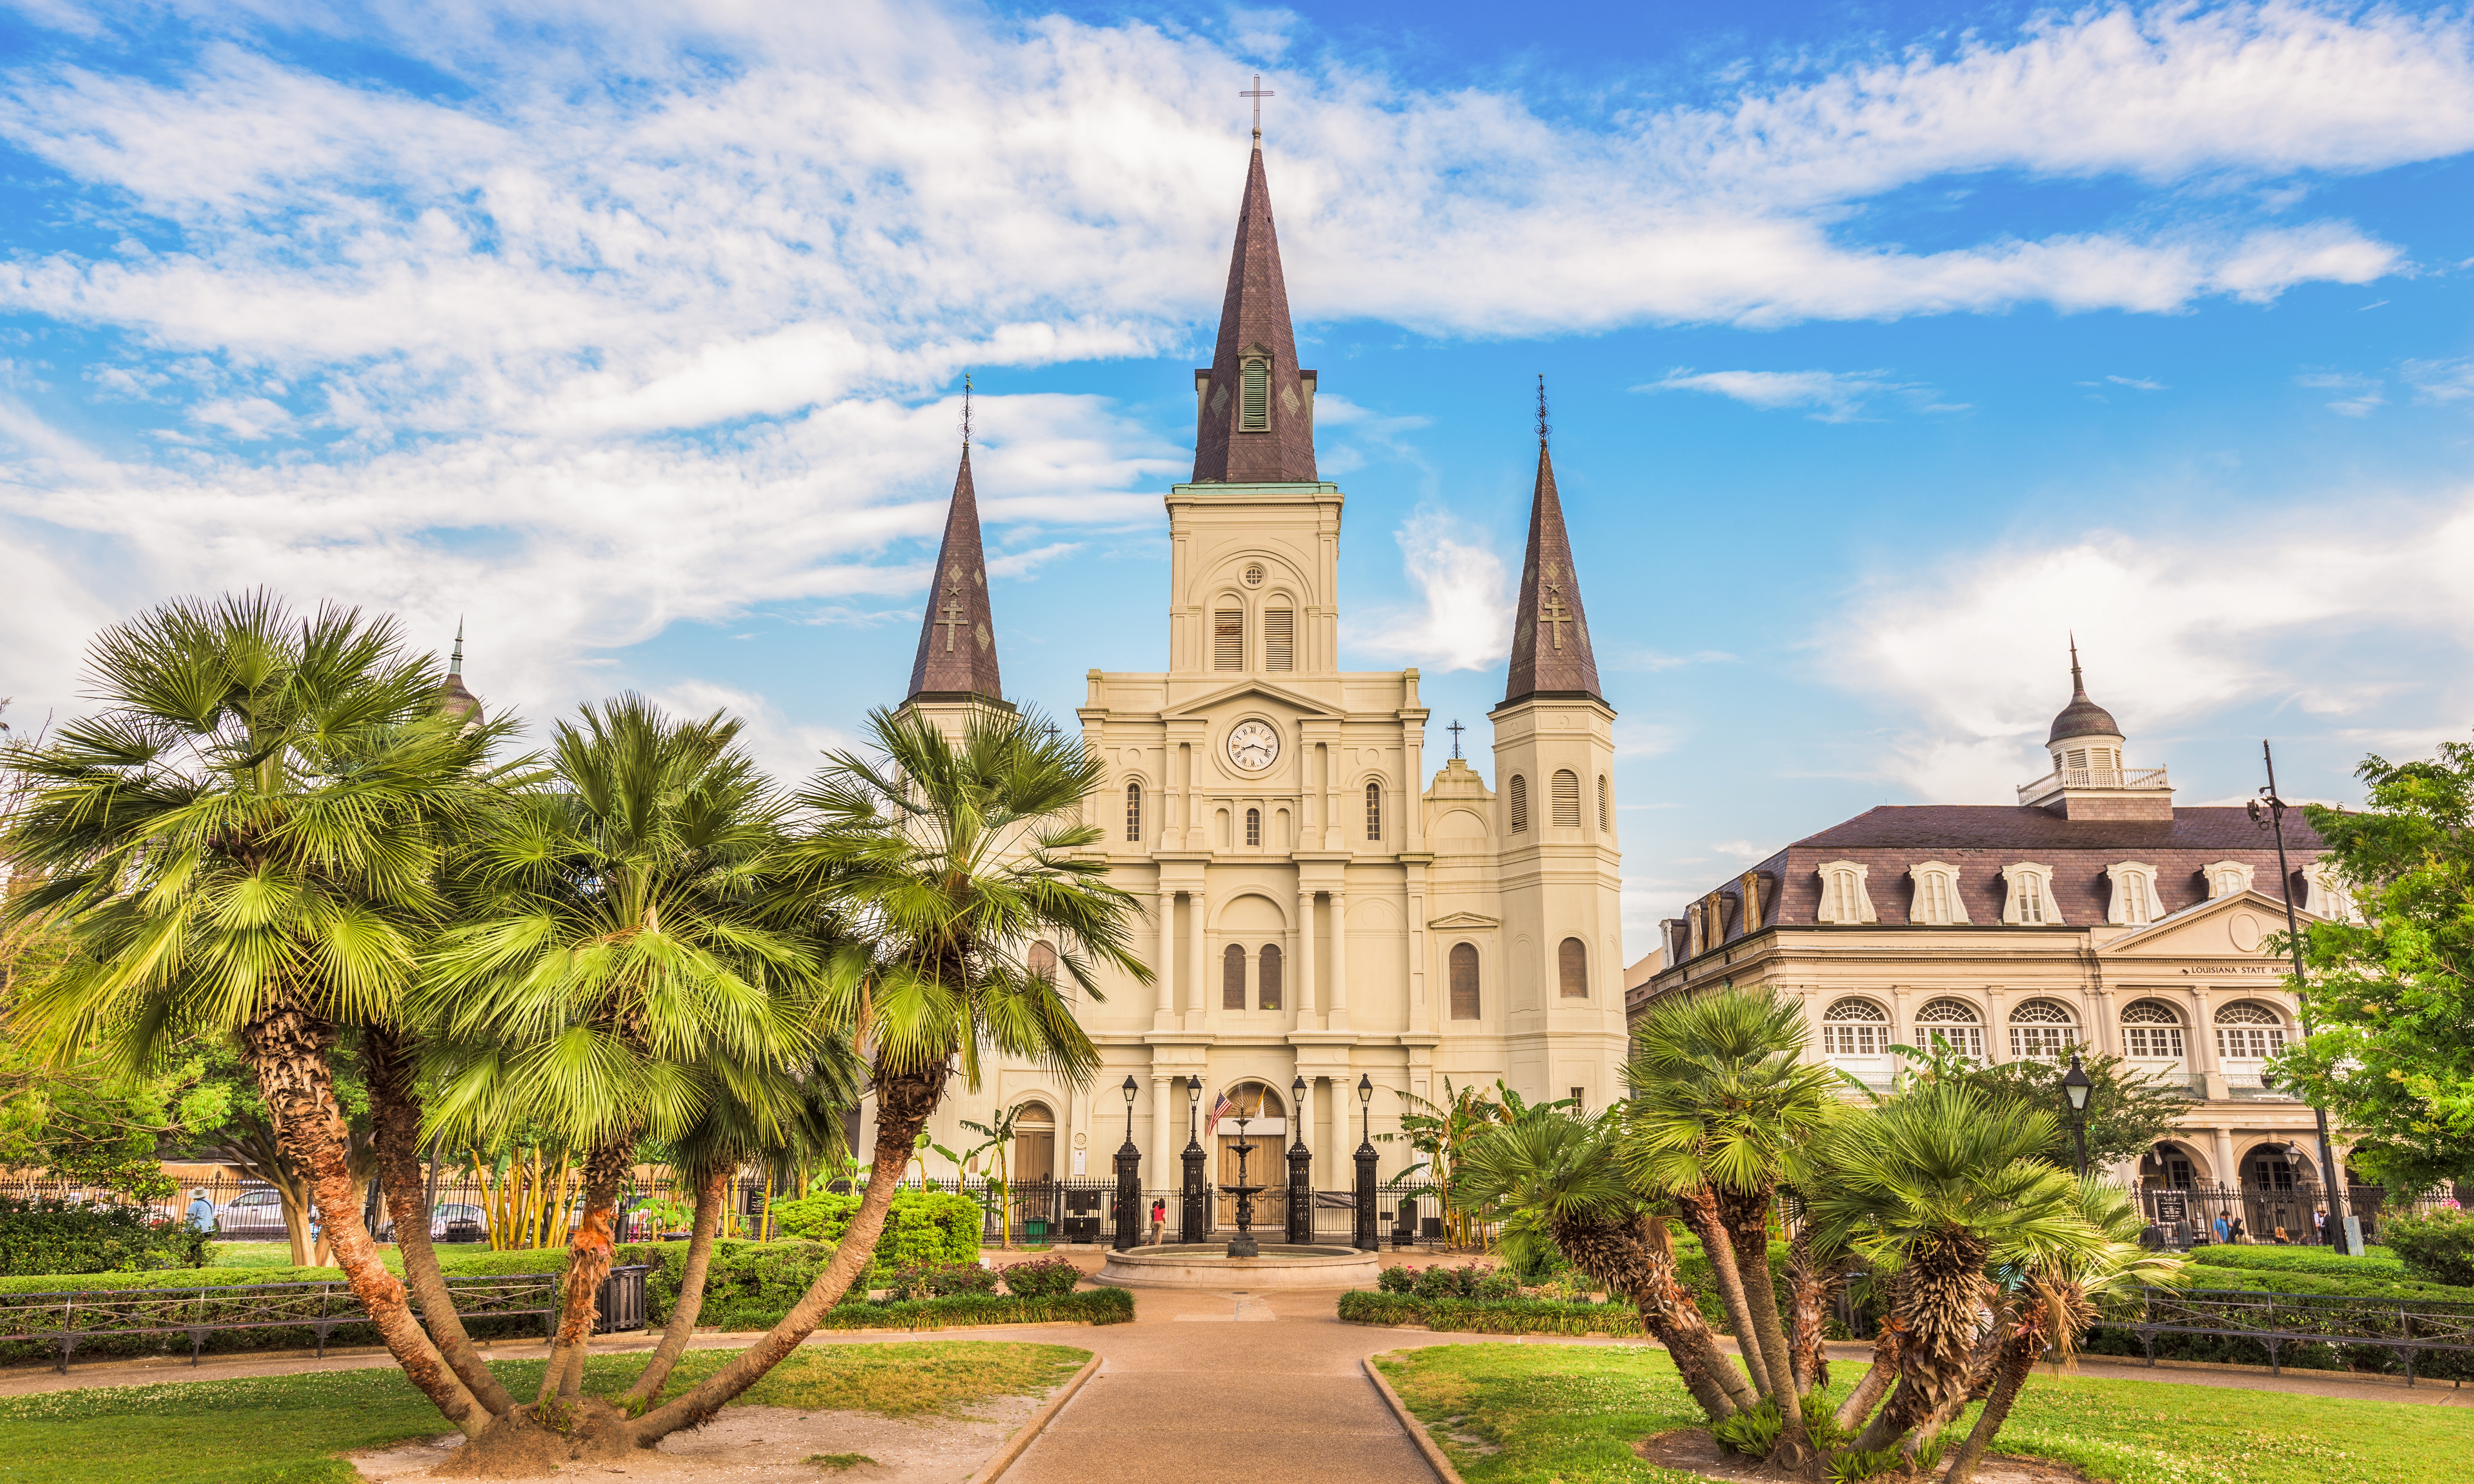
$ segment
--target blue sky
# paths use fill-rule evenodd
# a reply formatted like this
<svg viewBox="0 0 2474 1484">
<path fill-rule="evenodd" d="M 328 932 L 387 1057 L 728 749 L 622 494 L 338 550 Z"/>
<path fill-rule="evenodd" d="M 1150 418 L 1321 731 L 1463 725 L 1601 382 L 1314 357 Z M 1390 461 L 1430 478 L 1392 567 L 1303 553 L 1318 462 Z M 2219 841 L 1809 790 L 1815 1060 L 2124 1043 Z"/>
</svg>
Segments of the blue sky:
<svg viewBox="0 0 2474 1484">
<path fill-rule="evenodd" d="M 1532 378 L 1549 376 L 1560 474 L 1618 736 L 1632 951 L 1690 894 L 1784 843 L 1880 802 L 2007 802 L 2065 696 L 2068 631 L 2141 765 L 2171 764 L 2184 802 L 2232 800 L 2256 783 L 2259 738 L 2277 738 L 2289 794 L 2341 800 L 2362 754 L 2413 754 L 2469 729 L 2474 412 L 2474 29 L 2462 10 L 2283 4 L 2055 10 L 1944 4 L 1539 9 L 1424 4 L 1305 9 L 155 4 L 19 0 L 0 12 L 0 684 L 19 727 L 77 708 L 79 654 L 96 627 L 170 595 L 251 586 L 387 609 L 438 644 L 467 616 L 474 688 L 537 719 L 621 687 L 744 713 L 768 762 L 793 772 L 901 690 L 953 460 L 961 373 L 980 387 L 978 471 L 1009 692 L 1068 714 L 1087 670 L 1164 663 L 1163 491 L 1191 458 L 1190 366 L 1206 357 L 1247 148 L 1241 87 L 1264 74 L 1268 161 L 1304 361 L 1322 371 L 1322 467 L 1347 491 L 1342 643 L 1352 665 L 1421 667 L 1438 767 L 1457 717 L 1483 767 L 1528 489 Z"/>
</svg>

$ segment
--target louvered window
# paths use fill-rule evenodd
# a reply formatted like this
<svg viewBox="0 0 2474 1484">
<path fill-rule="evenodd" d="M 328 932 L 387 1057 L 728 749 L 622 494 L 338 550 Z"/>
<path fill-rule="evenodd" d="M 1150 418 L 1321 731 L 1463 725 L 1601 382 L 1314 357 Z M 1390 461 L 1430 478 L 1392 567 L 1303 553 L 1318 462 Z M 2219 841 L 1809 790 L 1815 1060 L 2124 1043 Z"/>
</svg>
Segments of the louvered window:
<svg viewBox="0 0 2474 1484">
<path fill-rule="evenodd" d="M 1555 827 L 1579 829 L 1582 825 L 1580 788 L 1576 775 L 1567 770 L 1558 770 L 1551 778 L 1551 798 L 1552 823 Z"/>
<path fill-rule="evenodd" d="M 1289 671 L 1295 669 L 1295 612 L 1292 609 L 1274 608 L 1266 610 L 1265 640 L 1265 668 L 1272 671 Z"/>
<path fill-rule="evenodd" d="M 1565 938 L 1558 947 L 1558 971 L 1561 996 L 1566 998 L 1588 998 L 1589 991 L 1586 945 L 1577 938 Z"/>
<path fill-rule="evenodd" d="M 1269 385 L 1269 363 L 1259 358 L 1246 360 L 1241 367 L 1240 410 L 1241 414 L 1240 430 L 1247 432 L 1268 431 Z"/>
<path fill-rule="evenodd" d="M 1223 1009 L 1242 1011 L 1246 1008 L 1245 953 L 1241 945 L 1231 944 L 1224 951 Z"/>
<path fill-rule="evenodd" d="M 1381 789 L 1378 783 L 1370 782 L 1366 787 L 1366 838 L 1370 841 L 1380 841 L 1382 837 L 1381 803 Z"/>
<path fill-rule="evenodd" d="M 1282 976 L 1282 950 L 1275 945 L 1265 945 L 1258 955 L 1258 1009 L 1275 1011 L 1281 1009 Z"/>
<path fill-rule="evenodd" d="M 1598 828 L 1602 834 L 1611 832 L 1610 792 L 1607 778 L 1601 774 L 1596 780 L 1596 795 Z"/>
<path fill-rule="evenodd" d="M 1139 782 L 1128 782 L 1126 791 L 1126 841 L 1138 843 L 1142 837 L 1141 828 L 1142 790 Z"/>
<path fill-rule="evenodd" d="M 1230 671 L 1241 670 L 1244 665 L 1243 610 L 1221 610 L 1216 611 L 1214 623 L 1214 667 L 1218 670 Z"/>
<path fill-rule="evenodd" d="M 1464 943 L 1453 945 L 1448 956 L 1449 1010 L 1450 1018 L 1474 1020 L 1480 1017 L 1479 954 L 1472 945 Z"/>
<path fill-rule="evenodd" d="M 1258 847 L 1261 843 L 1261 814 L 1259 808 L 1248 808 L 1245 817 L 1245 844 L 1249 847 Z"/>
<path fill-rule="evenodd" d="M 1509 797 L 1510 830 L 1514 832 L 1524 832 L 1529 826 L 1528 796 L 1525 778 L 1516 775 L 1510 780 Z"/>
</svg>

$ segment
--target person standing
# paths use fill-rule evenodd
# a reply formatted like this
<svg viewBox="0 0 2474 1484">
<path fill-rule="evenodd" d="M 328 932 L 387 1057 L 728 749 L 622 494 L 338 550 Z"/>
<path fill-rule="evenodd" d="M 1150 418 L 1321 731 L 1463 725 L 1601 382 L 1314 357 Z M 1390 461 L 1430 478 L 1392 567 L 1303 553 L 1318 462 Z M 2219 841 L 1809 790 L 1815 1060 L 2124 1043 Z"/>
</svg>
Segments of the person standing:
<svg viewBox="0 0 2474 1484">
<path fill-rule="evenodd" d="M 1148 1245 L 1156 1246 L 1162 1245 L 1165 1230 L 1166 1207 L 1164 1198 L 1154 1198 L 1151 1212 L 1151 1226 Z"/>
<path fill-rule="evenodd" d="M 186 1222 L 195 1232 L 211 1233 L 217 1224 L 215 1208 L 205 1187 L 195 1187 L 192 1191 L 192 1200 L 186 1210 Z"/>
<path fill-rule="evenodd" d="M 2215 1220 L 2213 1227 L 2215 1242 L 2220 1246 L 2229 1242 L 2229 1230 L 2226 1216 L 2220 1213 Z"/>
</svg>

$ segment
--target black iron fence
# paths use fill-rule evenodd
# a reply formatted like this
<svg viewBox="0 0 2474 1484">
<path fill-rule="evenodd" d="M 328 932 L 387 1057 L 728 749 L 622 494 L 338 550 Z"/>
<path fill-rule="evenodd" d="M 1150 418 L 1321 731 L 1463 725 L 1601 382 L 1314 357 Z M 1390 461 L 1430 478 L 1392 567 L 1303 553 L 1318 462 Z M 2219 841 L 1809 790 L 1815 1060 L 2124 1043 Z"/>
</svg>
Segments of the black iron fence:
<svg viewBox="0 0 2474 1484">
<path fill-rule="evenodd" d="M 2275 1245 L 2330 1245 L 2326 1195 L 2316 1184 L 2300 1183 L 2283 1187 L 2236 1186 L 2141 1189 L 2142 1209 L 2168 1245 L 2183 1248 L 2203 1243 L 2238 1241 Z M 2347 1213 L 2358 1218 L 2366 1244 L 2378 1241 L 2378 1227 L 2385 1217 L 2426 1209 L 2445 1203 L 2440 1193 L 2392 1196 L 2381 1186 L 2352 1185 L 2347 1190 Z"/>
<path fill-rule="evenodd" d="M 2272 1372 L 2281 1374 L 2286 1351 L 2300 1345 L 2371 1348 L 2398 1352 L 2409 1386 L 2413 1384 L 2415 1357 L 2428 1352 L 2474 1353 L 2474 1304 L 2383 1300 L 2219 1289 L 2190 1290 L 2147 1288 L 2138 1320 L 2114 1326 L 2136 1333 L 2152 1366 L 2159 1337 L 2181 1335 L 2250 1341 L 2266 1348 Z"/>
</svg>

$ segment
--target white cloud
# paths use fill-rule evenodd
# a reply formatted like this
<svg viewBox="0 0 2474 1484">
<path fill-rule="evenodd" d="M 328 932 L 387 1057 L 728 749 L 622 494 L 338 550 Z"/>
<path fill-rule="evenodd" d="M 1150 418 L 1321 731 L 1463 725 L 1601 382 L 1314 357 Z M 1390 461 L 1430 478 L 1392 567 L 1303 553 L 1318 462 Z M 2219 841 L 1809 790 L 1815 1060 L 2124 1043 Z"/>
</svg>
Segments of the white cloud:
<svg viewBox="0 0 2474 1484">
<path fill-rule="evenodd" d="M 2142 392 L 2155 392 L 2169 389 L 2167 384 L 2153 378 L 2128 377 L 2117 374 L 2110 374 L 2105 378 L 2107 382 Z"/>
<path fill-rule="evenodd" d="M 2296 375 L 2295 384 L 2308 389 L 2348 393 L 2326 403 L 2329 409 L 2342 416 L 2361 419 L 2387 403 L 2382 392 L 2385 383 L 2381 379 L 2344 373 L 2315 372 Z"/>
<path fill-rule="evenodd" d="M 1409 581 L 1422 596 L 1419 606 L 1408 609 L 1375 609 L 1361 620 L 1351 647 L 1369 654 L 1440 671 L 1486 669 L 1502 661 L 1509 648 L 1513 598 L 1509 571 L 1493 545 L 1447 512 L 1421 506 L 1395 534 Z"/>
<path fill-rule="evenodd" d="M 2401 377 L 2413 388 L 2417 401 L 2443 404 L 2474 398 L 2474 357 L 2447 360 L 2407 360 L 2400 368 Z"/>
<path fill-rule="evenodd" d="M 1963 404 L 1939 403 L 1931 387 L 1885 380 L 1886 371 L 1837 372 L 1823 371 L 1734 371 L 1696 372 L 1687 368 L 1677 368 L 1656 382 L 1633 387 L 1634 392 L 1696 391 L 1727 396 L 1763 410 L 1812 408 L 1807 417 L 1822 422 L 1860 421 L 1869 404 L 1879 396 L 1895 396 L 1928 412 L 1965 411 Z"/>
<path fill-rule="evenodd" d="M 2387 511 L 2356 498 L 2340 526 L 2312 511 L 2231 532 L 2100 534 L 2066 547 L 2002 549 L 1967 557 L 1938 570 L 1881 579 L 1814 636 L 1832 682 L 1907 718 L 1864 764 L 1931 802 L 1995 802 L 2049 766 L 2040 749 L 2050 719 L 2068 697 L 2064 635 L 2074 629 L 2091 693 L 2123 723 L 2134 754 L 2165 729 L 2247 703 L 2275 702 L 2332 716 L 2359 711 L 2409 682 L 2376 664 L 2296 665 L 2297 646 L 2369 639 L 2381 656 L 2426 656 L 2412 665 L 2411 686 L 2430 692 L 2433 714 L 2464 715 L 2463 637 L 2474 629 L 2474 588 L 2462 577 L 2474 561 L 2474 493 L 2434 507 Z"/>
</svg>

